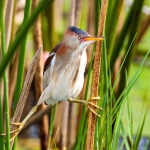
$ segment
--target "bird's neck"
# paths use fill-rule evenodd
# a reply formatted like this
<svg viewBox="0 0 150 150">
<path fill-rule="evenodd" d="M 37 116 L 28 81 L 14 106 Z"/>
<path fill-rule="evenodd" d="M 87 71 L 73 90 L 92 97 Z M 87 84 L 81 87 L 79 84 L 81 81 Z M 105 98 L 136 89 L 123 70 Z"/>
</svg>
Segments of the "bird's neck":
<svg viewBox="0 0 150 150">
<path fill-rule="evenodd" d="M 68 55 L 77 55 L 82 53 L 82 51 L 85 51 L 87 47 L 83 47 L 79 46 L 76 48 L 75 49 L 65 45 L 63 42 L 57 51 L 56 54 L 56 55 L 61 57 L 65 55 L 65 56 Z"/>
<path fill-rule="evenodd" d="M 76 63 L 77 65 L 79 61 L 82 62 L 83 57 L 84 58 L 86 58 L 86 53 L 85 51 L 86 49 L 80 51 L 72 52 L 72 50 L 68 50 L 70 49 L 66 50 L 65 49 L 62 51 L 65 51 L 65 54 L 61 52 L 57 53 L 56 54 L 56 60 L 57 64 L 55 65 L 59 66 L 59 68 L 60 70 L 62 66 L 69 66 L 67 65 L 75 66 Z M 83 60 L 83 61 L 87 61 L 85 60 Z"/>
</svg>

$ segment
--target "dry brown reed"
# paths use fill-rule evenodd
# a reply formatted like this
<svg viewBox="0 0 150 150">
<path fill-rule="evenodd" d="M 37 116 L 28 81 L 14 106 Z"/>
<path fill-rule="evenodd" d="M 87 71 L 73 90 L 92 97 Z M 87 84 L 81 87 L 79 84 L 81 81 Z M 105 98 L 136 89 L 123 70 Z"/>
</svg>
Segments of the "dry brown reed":
<svg viewBox="0 0 150 150">
<path fill-rule="evenodd" d="M 16 123 L 19 122 L 23 111 L 24 107 L 29 91 L 31 85 L 35 72 L 36 69 L 40 58 L 41 53 L 41 49 L 43 48 L 39 48 L 34 57 L 28 70 L 25 80 L 21 93 L 19 99 L 14 115 L 12 119 L 12 122 Z M 13 125 L 11 125 L 11 131 L 15 130 L 16 128 L 17 130 L 17 126 Z M 11 144 L 11 148 L 12 150 L 13 142 L 15 141 L 12 141 Z M 14 134 L 11 134 L 11 138 L 13 135 Z"/>
<path fill-rule="evenodd" d="M 98 41 L 96 45 L 96 49 L 94 59 L 93 73 L 92 84 L 91 94 L 91 98 L 96 97 L 98 97 L 99 80 L 100 74 L 101 59 L 102 45 L 102 41 Z M 93 150 L 94 148 L 94 137 L 96 122 L 96 118 L 97 116 L 91 112 L 89 112 L 88 121 L 87 140 L 86 138 L 86 150 Z M 107 10 L 108 0 L 103 0 L 101 6 L 100 17 L 99 21 L 98 36 L 102 36 L 104 31 L 106 16 Z M 93 100 L 90 101 L 94 104 L 97 104 L 97 101 Z M 94 111 L 96 111 L 96 108 L 93 108 Z"/>
<path fill-rule="evenodd" d="M 34 83 L 36 98 L 36 102 L 38 102 L 40 96 L 43 90 L 43 86 L 42 88 L 43 82 L 43 66 L 42 55 L 41 55 L 39 60 L 37 68 L 35 74 L 34 79 Z M 47 145 L 48 133 L 48 116 L 49 115 L 45 114 L 42 119 L 39 123 L 40 137 L 41 148 L 42 150 L 46 149 Z M 34 48 L 35 52 L 38 48 L 39 47 L 43 45 L 42 37 L 41 20 L 41 16 L 39 15 L 35 23 L 34 22 L 33 31 Z M 32 6 L 33 10 L 37 5 L 39 2 L 39 0 L 33 0 Z M 39 111 L 43 110 L 46 106 L 43 104 L 42 104 L 38 107 L 38 111 Z"/>
</svg>

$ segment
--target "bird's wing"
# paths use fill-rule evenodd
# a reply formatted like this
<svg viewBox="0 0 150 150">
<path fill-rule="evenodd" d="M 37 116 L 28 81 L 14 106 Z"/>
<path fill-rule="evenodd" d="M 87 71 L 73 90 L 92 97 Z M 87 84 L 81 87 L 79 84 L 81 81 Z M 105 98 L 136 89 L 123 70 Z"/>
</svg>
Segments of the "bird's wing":
<svg viewBox="0 0 150 150">
<path fill-rule="evenodd" d="M 61 45 L 63 43 L 60 43 L 53 48 L 45 62 L 43 74 L 44 74 L 44 71 L 45 73 L 48 68 L 49 66 L 50 68 L 51 62 L 52 60 L 55 55 L 55 54 Z"/>
<path fill-rule="evenodd" d="M 43 90 L 44 90 L 40 97 L 40 98 L 37 105 L 39 105 L 43 102 L 47 101 L 49 98 L 49 91 L 48 93 L 46 87 L 48 86 L 50 78 L 50 70 L 51 64 L 55 55 L 56 55 L 57 50 L 58 50 L 62 43 L 59 44 L 53 48 L 51 52 L 50 52 L 48 57 L 45 62 L 43 73 L 44 77 L 43 78 Z"/>
</svg>

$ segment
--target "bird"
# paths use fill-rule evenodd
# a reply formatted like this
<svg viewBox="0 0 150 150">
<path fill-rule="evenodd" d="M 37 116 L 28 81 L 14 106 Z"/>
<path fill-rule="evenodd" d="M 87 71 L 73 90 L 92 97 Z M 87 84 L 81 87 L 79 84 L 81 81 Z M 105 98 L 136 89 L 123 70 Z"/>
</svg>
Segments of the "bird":
<svg viewBox="0 0 150 150">
<path fill-rule="evenodd" d="M 15 138 L 23 127 L 25 123 L 30 117 L 32 114 L 36 112 L 38 106 L 44 102 L 45 104 L 49 105 L 53 105 L 58 102 L 62 101 L 66 101 L 66 100 L 70 102 L 81 103 L 88 107 L 95 115 L 99 116 L 91 107 L 95 107 L 99 109 L 101 109 L 100 107 L 88 101 L 74 99 L 78 96 L 82 89 L 84 82 L 84 74 L 86 66 L 87 60 L 87 55 L 86 50 L 88 46 L 96 41 L 105 39 L 102 35 L 101 37 L 97 36 L 91 36 L 89 33 L 74 26 L 69 26 L 65 32 L 62 42 L 55 46 L 49 54 L 48 58 L 46 59 L 43 71 L 43 91 L 36 106 L 33 107 L 29 113 L 22 122 L 18 123 L 15 123 L 11 122 L 12 124 L 20 126 L 17 129 L 12 131 L 11 133 L 15 133 L 14 134 L 11 139 L 12 140 Z M 101 98 L 98 97 L 90 98 L 96 100 Z"/>
</svg>

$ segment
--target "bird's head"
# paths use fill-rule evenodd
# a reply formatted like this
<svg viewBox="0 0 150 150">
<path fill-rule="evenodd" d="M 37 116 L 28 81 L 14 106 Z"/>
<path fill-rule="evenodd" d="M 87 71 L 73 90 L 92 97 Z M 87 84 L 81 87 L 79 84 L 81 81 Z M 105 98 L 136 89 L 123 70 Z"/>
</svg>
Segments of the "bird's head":
<svg viewBox="0 0 150 150">
<path fill-rule="evenodd" d="M 103 40 L 106 38 L 102 37 L 98 37 L 92 36 L 85 31 L 82 30 L 74 26 L 70 26 L 72 27 L 69 27 L 65 33 L 64 37 L 63 42 L 65 45 L 67 47 L 72 50 L 79 50 L 77 49 L 81 50 L 84 49 L 92 43 L 99 40 Z"/>
</svg>

